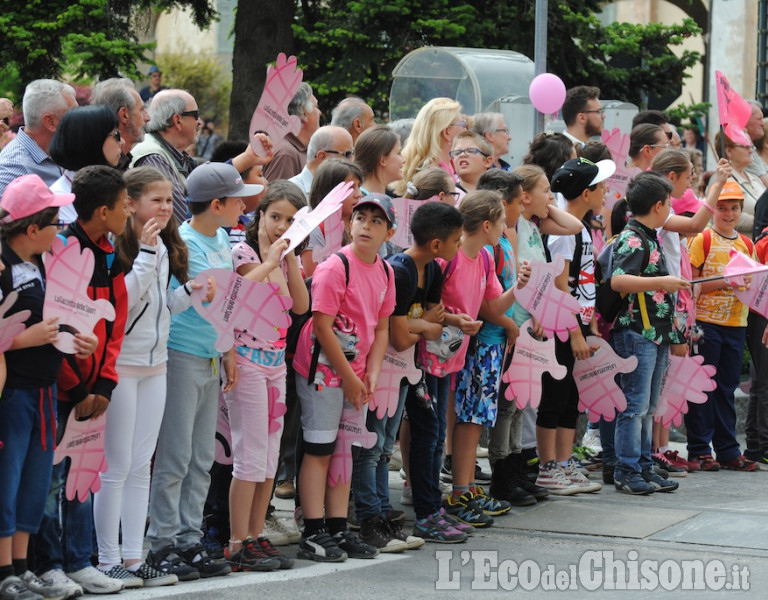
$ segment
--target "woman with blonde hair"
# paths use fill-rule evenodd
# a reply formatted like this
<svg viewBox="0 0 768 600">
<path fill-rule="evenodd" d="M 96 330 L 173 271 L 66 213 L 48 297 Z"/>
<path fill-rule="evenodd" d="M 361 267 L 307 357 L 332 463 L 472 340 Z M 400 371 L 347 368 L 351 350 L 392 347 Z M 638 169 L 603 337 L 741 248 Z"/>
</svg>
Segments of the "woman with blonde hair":
<svg viewBox="0 0 768 600">
<path fill-rule="evenodd" d="M 396 191 L 400 196 L 405 193 L 407 184 L 418 171 L 431 167 L 441 167 L 457 181 L 456 174 L 449 155 L 454 137 L 467 128 L 467 121 L 461 115 L 461 104 L 448 98 L 434 98 L 421 108 L 417 116 L 406 146 L 402 153 L 404 160 L 402 179 L 396 186 Z"/>
</svg>

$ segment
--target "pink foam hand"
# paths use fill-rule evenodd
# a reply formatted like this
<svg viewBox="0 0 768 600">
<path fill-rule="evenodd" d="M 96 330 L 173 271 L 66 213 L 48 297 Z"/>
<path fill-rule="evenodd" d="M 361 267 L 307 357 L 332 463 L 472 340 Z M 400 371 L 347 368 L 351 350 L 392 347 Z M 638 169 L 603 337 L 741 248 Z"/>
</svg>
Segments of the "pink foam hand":
<svg viewBox="0 0 768 600">
<path fill-rule="evenodd" d="M 22 310 L 6 318 L 5 315 L 12 307 L 15 303 L 18 297 L 18 293 L 14 291 L 7 295 L 0 304 L 0 353 L 5 352 L 11 345 L 14 338 L 25 330 L 25 322 L 31 315 L 31 310 Z"/>
<path fill-rule="evenodd" d="M 293 223 L 280 238 L 289 240 L 289 247 L 282 253 L 282 258 L 299 246 L 310 233 L 334 213 L 341 210 L 342 204 L 352 191 L 353 182 L 341 182 L 328 193 L 314 209 L 305 211 L 303 208 L 295 213 Z"/>
<path fill-rule="evenodd" d="M 768 316 L 768 265 L 764 265 L 752 259 L 743 253 L 732 248 L 730 254 L 731 258 L 723 271 L 726 281 L 733 286 L 734 293 L 740 301 L 748 306 L 754 311 L 764 316 Z M 749 286 L 745 287 L 745 276 L 749 276 Z"/>
<path fill-rule="evenodd" d="M 317 265 L 342 248 L 343 243 L 344 225 L 340 209 L 328 217 L 323 223 L 323 243 L 313 247 L 312 252 L 312 259 Z"/>
<path fill-rule="evenodd" d="M 71 462 L 67 478 L 65 493 L 67 500 L 73 500 L 76 496 L 79 502 L 84 502 L 90 493 L 99 491 L 101 487 L 100 473 L 106 471 L 107 463 L 104 451 L 104 440 L 107 414 L 103 414 L 99 417 L 79 422 L 73 409 L 68 418 L 64 435 L 54 453 L 54 464 L 61 462 L 65 457 L 69 457 Z"/>
<path fill-rule="evenodd" d="M 752 141 L 745 131 L 745 127 L 751 116 L 752 109 L 750 104 L 743 99 L 731 86 L 722 72 L 715 71 L 718 103 L 718 112 L 720 123 L 726 135 L 736 144 L 752 146 Z"/>
<path fill-rule="evenodd" d="M 334 452 L 331 457 L 327 480 L 329 487 L 334 487 L 340 483 L 348 483 L 351 479 L 353 462 L 351 449 L 353 445 L 365 448 L 370 448 L 377 442 L 377 435 L 367 430 L 366 423 L 366 416 L 367 412 L 364 408 L 359 410 L 345 403 L 340 422 Z"/>
<path fill-rule="evenodd" d="M 234 329 L 264 341 L 277 341 L 280 337 L 280 330 L 288 327 L 290 323 L 288 312 L 293 303 L 289 296 L 279 295 L 280 285 L 276 283 L 253 282 L 225 269 L 214 268 L 203 271 L 194 278 L 201 285 L 201 289 L 193 291 L 191 298 L 192 304 L 198 313 L 216 329 L 218 336 L 215 347 L 218 352 L 227 352 L 234 344 Z M 206 305 L 204 301 L 208 277 L 213 277 L 216 282 L 216 293 L 212 301 Z"/>
<path fill-rule="evenodd" d="M 287 411 L 286 403 L 280 399 L 280 393 L 277 387 L 272 386 L 267 389 L 268 401 L 269 424 L 268 429 L 269 433 L 275 433 L 281 430 L 283 426 L 283 417 Z"/>
<path fill-rule="evenodd" d="M 579 411 L 587 411 L 590 422 L 596 422 L 602 417 L 607 421 L 613 421 L 617 412 L 621 412 L 627 408 L 626 397 L 615 381 L 614 376 L 619 373 L 632 373 L 637 367 L 637 359 L 634 355 L 625 359 L 618 356 L 607 341 L 599 337 L 589 336 L 585 339 L 590 347 L 597 347 L 596 351 L 589 358 L 582 360 L 576 359 L 573 371 L 573 375 L 579 394 Z"/>
<path fill-rule="evenodd" d="M 663 381 L 660 398 L 654 413 L 654 419 L 661 422 L 664 427 L 668 427 L 673 424 L 679 426 L 682 422 L 682 416 L 688 412 L 688 402 L 702 404 L 707 400 L 706 392 L 714 390 L 717 386 L 713 378 L 716 373 L 716 367 L 711 365 L 703 365 L 704 357 L 699 355 L 680 357 L 672 355 L 669 358 L 669 365 Z"/>
<path fill-rule="evenodd" d="M 233 465 L 233 456 L 229 412 L 225 397 L 220 389 L 219 394 L 215 440 L 215 461 L 220 464 L 225 465 Z"/>
<path fill-rule="evenodd" d="M 605 207 L 611 209 L 619 200 L 625 196 L 628 182 L 641 170 L 637 168 L 629 168 L 626 166 L 630 144 L 630 136 L 621 132 L 618 128 L 614 128 L 612 131 L 604 130 L 600 133 L 603 142 L 608 148 L 611 154 L 611 158 L 616 165 L 616 170 L 612 176 L 606 180 L 606 186 L 608 189 L 605 199 Z"/>
<path fill-rule="evenodd" d="M 287 108 L 302 82 L 303 74 L 302 70 L 297 67 L 297 59 L 293 56 L 287 58 L 284 53 L 279 53 L 275 65 L 269 65 L 267 69 L 267 76 L 262 94 L 251 120 L 249 130 L 250 143 L 255 153 L 260 156 L 268 155 L 255 133 L 261 131 L 266 132 L 275 142 L 284 137 L 288 133 L 298 134 L 301 128 L 301 120 L 297 115 L 288 115 Z"/>
<path fill-rule="evenodd" d="M 509 401 L 516 400 L 517 408 L 524 409 L 530 402 L 531 408 L 537 408 L 540 404 L 542 388 L 541 376 L 545 373 L 549 373 L 552 377 L 559 380 L 565 378 L 568 369 L 558 363 L 555 354 L 555 345 L 554 338 L 550 336 L 544 341 L 536 340 L 531 334 L 532 322 L 529 318 L 520 328 L 520 333 L 516 342 L 512 359 L 509 368 L 502 376 L 502 380 L 509 384 L 505 392 L 505 398 Z"/>
<path fill-rule="evenodd" d="M 75 354 L 74 335 L 78 333 L 92 333 L 97 322 L 103 318 L 111 322 L 115 317 L 115 307 L 106 299 L 92 300 L 88 294 L 88 288 L 93 272 L 95 260 L 92 251 L 87 248 L 81 249 L 79 241 L 73 237 L 65 239 L 58 236 L 54 238 L 50 253 L 44 253 L 44 261 L 46 272 L 46 289 L 43 310 L 43 319 L 59 316 L 60 329 L 57 342 L 53 345 L 60 351 L 67 354 Z"/>
<path fill-rule="evenodd" d="M 555 285 L 555 280 L 562 272 L 564 265 L 564 258 L 558 253 L 550 264 L 532 260 L 530 279 L 525 287 L 517 289 L 515 293 L 516 299 L 526 310 L 540 322 L 547 337 L 556 334 L 562 341 L 566 341 L 569 337 L 568 331 L 578 328 L 576 316 L 581 311 L 578 301 L 571 295 L 558 289 Z"/>
<path fill-rule="evenodd" d="M 401 383 L 404 377 L 410 383 L 414 385 L 420 381 L 423 372 L 415 366 L 415 359 L 414 348 L 409 348 L 401 353 L 388 345 L 383 361 L 375 392 L 372 399 L 368 405 L 369 410 L 376 411 L 377 417 L 381 420 L 384 416 L 393 417 L 398 407 Z"/>
<path fill-rule="evenodd" d="M 405 249 L 409 248 L 413 246 L 413 236 L 410 227 L 412 216 L 418 207 L 429 201 L 439 201 L 438 196 L 434 196 L 427 200 L 418 200 L 402 198 L 393 198 L 393 205 L 397 219 L 397 227 L 394 235 L 390 238 L 390 242 L 395 245 Z"/>
</svg>

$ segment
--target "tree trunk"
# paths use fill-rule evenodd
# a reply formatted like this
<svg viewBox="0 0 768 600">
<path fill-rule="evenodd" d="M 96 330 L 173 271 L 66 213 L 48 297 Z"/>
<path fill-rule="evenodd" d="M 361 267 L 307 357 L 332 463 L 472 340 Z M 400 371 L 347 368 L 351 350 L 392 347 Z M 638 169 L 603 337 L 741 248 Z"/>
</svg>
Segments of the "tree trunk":
<svg viewBox="0 0 768 600">
<path fill-rule="evenodd" d="M 280 52 L 290 56 L 293 51 L 293 33 L 291 27 L 295 12 L 295 2 L 276 2 L 272 0 L 239 0 L 235 14 L 233 60 L 233 82 L 230 103 L 229 140 L 247 140 L 249 123 L 263 89 L 268 63 L 274 62 Z"/>
</svg>

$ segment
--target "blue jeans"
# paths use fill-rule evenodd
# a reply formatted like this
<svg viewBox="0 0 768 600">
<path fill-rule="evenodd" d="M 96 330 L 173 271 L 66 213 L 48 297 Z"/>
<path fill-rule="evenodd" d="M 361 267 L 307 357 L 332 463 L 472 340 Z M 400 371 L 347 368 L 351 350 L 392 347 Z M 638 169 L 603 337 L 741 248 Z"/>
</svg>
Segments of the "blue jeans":
<svg viewBox="0 0 768 600">
<path fill-rule="evenodd" d="M 91 497 L 90 493 L 84 502 L 79 502 L 76 498 L 67 501 L 64 493 L 70 460 L 68 458 L 54 466 L 49 493 L 42 522 L 34 544 L 36 556 L 35 561 L 37 572 L 41 573 L 54 568 L 62 569 L 66 572 L 73 572 L 91 566 L 91 556 L 94 551 L 94 534 Z M 57 409 L 59 427 L 58 432 L 59 442 L 63 435 L 69 414 L 75 408 L 71 402 L 59 402 Z"/>
<path fill-rule="evenodd" d="M 634 356 L 638 358 L 638 365 L 634 372 L 620 375 L 620 386 L 627 400 L 627 408 L 618 414 L 615 421 L 615 448 L 616 464 L 614 474 L 617 481 L 635 473 L 639 474 L 653 467 L 651 455 L 653 413 L 657 405 L 661 389 L 661 384 L 668 364 L 669 346 L 655 344 L 632 330 L 620 330 L 613 333 L 612 344 L 617 354 L 623 358 Z"/>
<path fill-rule="evenodd" d="M 401 421 L 408 387 L 404 386 L 400 388 L 398 407 L 391 419 L 385 414 L 382 420 L 378 418 L 375 411 L 368 411 L 366 419 L 368 430 L 377 434 L 377 442 L 371 449 L 353 447 L 353 460 L 352 487 L 354 494 L 356 518 L 359 523 L 366 518 L 381 514 L 388 514 L 392 509 L 389 496 L 389 458 L 393 450 L 395 437 Z"/>
<path fill-rule="evenodd" d="M 450 376 L 442 378 L 426 375 L 428 391 L 432 400 L 431 406 L 426 407 L 417 399 L 413 386 L 409 386 L 406 398 L 406 411 L 411 430 L 411 442 L 409 464 L 414 506 L 417 519 L 422 519 L 439 510 L 441 503 L 441 495 L 439 485 L 439 477 L 446 432 L 446 411 L 450 380 Z"/>
<path fill-rule="evenodd" d="M 704 334 L 699 344 L 700 355 L 704 356 L 704 363 L 718 367 L 715 376 L 717 386 L 715 390 L 707 393 L 707 401 L 702 404 L 689 403 L 689 412 L 684 416 L 687 432 L 687 448 L 690 457 L 711 454 L 710 442 L 714 448 L 717 460 L 726 462 L 737 458 L 741 453 L 735 432 L 736 418 L 734 392 L 740 380 L 746 332 L 746 327 L 729 327 L 697 321 Z"/>
</svg>

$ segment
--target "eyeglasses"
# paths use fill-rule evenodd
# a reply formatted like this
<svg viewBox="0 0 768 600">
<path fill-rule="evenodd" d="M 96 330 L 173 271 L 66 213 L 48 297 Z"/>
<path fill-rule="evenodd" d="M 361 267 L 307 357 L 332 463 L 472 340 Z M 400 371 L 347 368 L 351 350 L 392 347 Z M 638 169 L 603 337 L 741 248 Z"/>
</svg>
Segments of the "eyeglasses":
<svg viewBox="0 0 768 600">
<path fill-rule="evenodd" d="M 734 144 L 733 147 L 738 148 L 742 148 L 747 150 L 751 152 L 753 148 L 753 146 L 752 145 L 748 145 Z"/>
<path fill-rule="evenodd" d="M 349 159 L 354 156 L 355 153 L 354 150 L 340 151 L 328 149 L 329 150 L 324 150 L 324 152 L 332 154 L 336 154 L 341 155 L 348 159 Z"/>
<path fill-rule="evenodd" d="M 452 126 L 466 128 L 467 126 L 467 121 L 465 120 L 460 120 L 453 122 L 449 125 Z"/>
<path fill-rule="evenodd" d="M 502 132 L 506 134 L 509 134 L 509 129 L 507 128 L 500 128 L 494 130 L 494 133 Z"/>
<path fill-rule="evenodd" d="M 199 108 L 195 110 L 186 111 L 179 113 L 181 117 L 192 117 L 196 120 L 198 120 L 200 115 L 200 113 Z"/>
<path fill-rule="evenodd" d="M 672 131 L 667 131 L 665 132 L 667 139 L 671 141 L 673 139 L 674 135 Z"/>
<path fill-rule="evenodd" d="M 601 114 L 601 115 L 605 113 L 605 109 L 603 108 L 599 108 L 601 109 L 588 110 L 584 110 L 580 112 L 583 113 L 597 113 Z"/>
<path fill-rule="evenodd" d="M 650 148 L 669 148 L 670 146 L 669 142 L 664 144 L 653 144 L 647 146 Z"/>
<path fill-rule="evenodd" d="M 108 134 L 108 137 L 114 137 L 117 142 L 121 142 L 121 134 L 119 130 L 119 129 Z"/>
<path fill-rule="evenodd" d="M 446 195 L 450 195 L 455 197 L 453 198 L 457 198 L 460 196 L 460 192 L 456 191 L 452 191 L 454 192 L 445 192 Z"/>
<path fill-rule="evenodd" d="M 58 229 L 63 229 L 69 225 L 69 223 L 65 221 L 62 221 L 58 220 L 47 224 L 43 227 L 47 227 L 52 226 L 57 228 Z"/>
<path fill-rule="evenodd" d="M 468 148 L 457 149 L 449 151 L 449 156 L 452 158 L 457 158 L 463 154 L 470 156 L 474 156 L 481 153 L 484 157 L 488 157 L 489 155 L 483 152 L 479 148 L 473 147 Z"/>
</svg>

